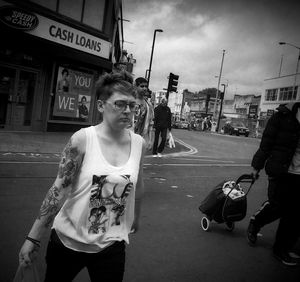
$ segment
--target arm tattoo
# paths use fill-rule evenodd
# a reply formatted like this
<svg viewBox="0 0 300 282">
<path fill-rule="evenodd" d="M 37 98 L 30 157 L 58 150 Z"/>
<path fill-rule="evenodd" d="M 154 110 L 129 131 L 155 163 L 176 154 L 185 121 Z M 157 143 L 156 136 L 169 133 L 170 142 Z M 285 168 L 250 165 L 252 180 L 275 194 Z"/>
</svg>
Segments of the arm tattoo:
<svg viewBox="0 0 300 282">
<path fill-rule="evenodd" d="M 64 180 L 62 184 L 63 188 L 64 188 L 68 187 L 71 183 L 81 163 L 80 153 L 76 147 L 72 146 L 72 144 L 71 139 L 66 146 L 62 154 L 61 160 L 59 166 L 58 177 Z"/>
<path fill-rule="evenodd" d="M 60 201 L 59 193 L 59 189 L 54 184 L 49 190 L 43 202 L 39 212 L 38 219 L 40 219 L 43 217 L 47 217 L 45 224 L 45 227 L 49 227 L 49 226 L 58 212 L 59 210 L 59 199 Z"/>
</svg>

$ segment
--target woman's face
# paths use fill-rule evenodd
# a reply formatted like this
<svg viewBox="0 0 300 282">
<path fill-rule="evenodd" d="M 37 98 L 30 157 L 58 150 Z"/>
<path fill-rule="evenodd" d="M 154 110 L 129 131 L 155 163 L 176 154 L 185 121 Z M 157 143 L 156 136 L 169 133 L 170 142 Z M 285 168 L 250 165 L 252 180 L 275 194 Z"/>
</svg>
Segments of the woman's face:
<svg viewBox="0 0 300 282">
<path fill-rule="evenodd" d="M 118 92 L 114 92 L 112 96 L 104 102 L 102 101 L 98 103 L 98 108 L 103 114 L 103 121 L 107 123 L 111 127 L 114 129 L 121 130 L 130 126 L 135 112 L 136 102 L 135 98 L 131 95 L 126 95 Z"/>
</svg>

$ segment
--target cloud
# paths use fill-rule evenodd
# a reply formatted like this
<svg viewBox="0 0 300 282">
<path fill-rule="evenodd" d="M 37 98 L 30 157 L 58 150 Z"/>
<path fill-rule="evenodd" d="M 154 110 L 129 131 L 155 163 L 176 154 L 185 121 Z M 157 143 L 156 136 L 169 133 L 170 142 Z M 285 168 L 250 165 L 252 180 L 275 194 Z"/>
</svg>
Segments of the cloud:
<svg viewBox="0 0 300 282">
<path fill-rule="evenodd" d="M 226 50 L 223 67 L 223 76 L 228 81 L 231 89 L 238 94 L 260 93 L 262 85 L 264 79 L 278 75 L 281 55 L 284 54 L 282 68 L 282 72 L 286 74 L 295 72 L 295 63 L 297 56 L 297 49 L 286 46 L 279 46 L 277 42 L 282 41 L 291 42 L 300 47 L 300 40 L 298 30 L 300 22 L 298 14 L 300 5 L 289 1 L 273 1 L 269 0 L 255 1 L 218 1 L 214 0 L 206 1 L 202 0 L 150 1 L 144 1 L 124 0 L 123 5 L 123 16 L 131 22 L 124 22 L 124 32 L 125 40 L 135 44 L 124 44 L 128 52 L 133 54 L 137 61 L 133 72 L 138 76 L 144 76 L 149 66 L 154 29 L 163 29 L 163 33 L 156 33 L 156 38 L 152 66 L 150 85 L 151 90 L 158 90 L 167 87 L 167 77 L 170 72 L 180 75 L 178 88 L 183 89 L 187 88 L 192 91 L 197 91 L 209 87 L 216 87 L 217 83 L 215 76 L 219 74 L 222 56 L 222 49 Z"/>
</svg>

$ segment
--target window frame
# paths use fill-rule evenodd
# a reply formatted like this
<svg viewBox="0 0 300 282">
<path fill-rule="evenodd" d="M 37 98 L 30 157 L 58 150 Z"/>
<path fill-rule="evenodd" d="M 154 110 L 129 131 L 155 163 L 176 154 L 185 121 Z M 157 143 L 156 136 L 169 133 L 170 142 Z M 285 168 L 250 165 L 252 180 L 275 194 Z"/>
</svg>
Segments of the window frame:
<svg viewBox="0 0 300 282">
<path fill-rule="evenodd" d="M 279 89 L 278 101 L 292 101 L 296 100 L 298 88 L 298 86 L 292 87 L 294 86 L 289 86 L 291 87 L 283 87 Z"/>
<path fill-rule="evenodd" d="M 265 96 L 265 101 L 277 101 L 278 99 L 278 90 L 277 88 L 274 88 L 270 89 L 266 89 Z"/>
</svg>

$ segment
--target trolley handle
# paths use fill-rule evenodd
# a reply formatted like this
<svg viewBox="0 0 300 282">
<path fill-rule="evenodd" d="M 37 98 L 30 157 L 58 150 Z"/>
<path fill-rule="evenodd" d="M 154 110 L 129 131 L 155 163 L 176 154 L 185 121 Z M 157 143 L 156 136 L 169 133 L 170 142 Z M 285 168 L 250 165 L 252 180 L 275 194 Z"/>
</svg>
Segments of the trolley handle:
<svg viewBox="0 0 300 282">
<path fill-rule="evenodd" d="M 256 178 L 253 173 L 250 174 L 244 174 L 239 177 L 236 181 L 236 184 L 243 182 L 246 183 L 251 183 L 252 186 L 256 180 Z"/>
<path fill-rule="evenodd" d="M 249 174 L 244 174 L 239 177 L 236 182 L 236 186 L 239 183 L 250 183 L 250 186 L 248 188 L 247 193 L 244 193 L 247 195 L 252 187 L 256 180 L 257 179 L 253 173 Z"/>
</svg>

